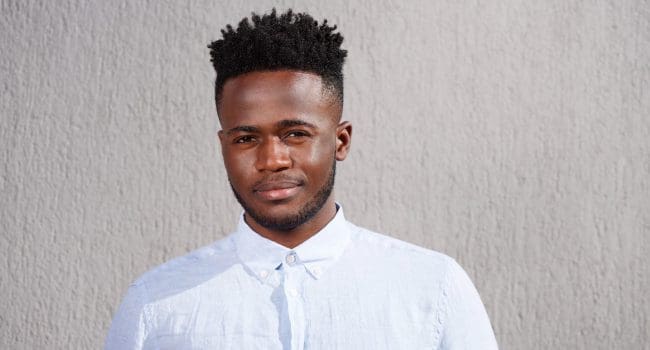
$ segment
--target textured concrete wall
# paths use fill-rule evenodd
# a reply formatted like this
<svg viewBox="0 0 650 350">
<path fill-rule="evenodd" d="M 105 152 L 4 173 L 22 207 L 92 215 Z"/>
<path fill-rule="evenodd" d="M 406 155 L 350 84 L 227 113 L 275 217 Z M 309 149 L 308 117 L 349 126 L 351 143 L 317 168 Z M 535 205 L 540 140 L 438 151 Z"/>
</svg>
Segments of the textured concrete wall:
<svg viewBox="0 0 650 350">
<path fill-rule="evenodd" d="M 503 349 L 650 349 L 650 258 L 650 2 L 641 0 L 458 1 L 336 1 L 275 2 L 277 8 L 295 7 L 340 24 L 348 51 L 345 117 L 355 125 L 352 156 L 341 164 L 336 193 L 352 222 L 446 253 L 458 259 L 477 284 Z M 215 133 L 218 127 L 212 100 L 212 71 L 206 46 L 226 23 L 236 22 L 252 10 L 263 11 L 275 5 L 266 1 L 2 1 L 0 20 L 0 78 L 2 85 L 0 131 L 0 285 L 0 349 L 88 349 L 100 347 L 114 311 L 130 281 L 156 264 L 222 237 L 234 227 L 239 210 L 227 186 Z"/>
</svg>

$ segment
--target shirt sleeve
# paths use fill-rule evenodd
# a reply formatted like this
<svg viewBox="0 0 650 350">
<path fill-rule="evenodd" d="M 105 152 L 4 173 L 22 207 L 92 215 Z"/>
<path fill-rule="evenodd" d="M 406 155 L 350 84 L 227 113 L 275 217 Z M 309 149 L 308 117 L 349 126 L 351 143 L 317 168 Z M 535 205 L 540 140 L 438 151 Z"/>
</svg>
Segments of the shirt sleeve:
<svg viewBox="0 0 650 350">
<path fill-rule="evenodd" d="M 477 291 L 467 274 L 453 259 L 448 270 L 445 293 L 447 299 L 445 320 L 443 324 L 443 332 L 439 350 L 497 350 L 498 348 L 493 330 L 483 304 Z"/>
<path fill-rule="evenodd" d="M 144 286 L 142 282 L 136 282 L 130 286 L 126 295 L 118 309 L 114 317 L 105 342 L 104 350 L 132 350 L 144 348 L 144 341 L 147 336 L 147 328 L 145 310 L 146 303 Z"/>
</svg>

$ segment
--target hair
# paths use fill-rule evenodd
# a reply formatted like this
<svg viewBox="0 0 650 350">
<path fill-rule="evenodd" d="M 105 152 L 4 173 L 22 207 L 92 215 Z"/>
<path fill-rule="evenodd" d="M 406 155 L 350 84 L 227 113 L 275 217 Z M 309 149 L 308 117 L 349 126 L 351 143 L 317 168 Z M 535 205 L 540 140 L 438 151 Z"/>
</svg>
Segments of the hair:
<svg viewBox="0 0 650 350">
<path fill-rule="evenodd" d="M 221 30 L 223 38 L 208 45 L 213 66 L 217 74 L 215 85 L 215 102 L 219 104 L 223 87 L 228 79 L 247 73 L 256 71 L 295 70 L 314 73 L 320 76 L 325 87 L 332 91 L 342 105 L 343 99 L 343 77 L 342 68 L 348 51 L 340 49 L 343 39 L 342 35 L 334 32 L 337 27 L 328 25 L 327 20 L 320 24 L 306 13 L 295 13 L 290 9 L 279 16 L 274 8 L 271 13 L 260 16 L 253 12 L 251 15 L 252 25 L 247 18 L 243 18 L 235 30 L 230 24 Z"/>
</svg>

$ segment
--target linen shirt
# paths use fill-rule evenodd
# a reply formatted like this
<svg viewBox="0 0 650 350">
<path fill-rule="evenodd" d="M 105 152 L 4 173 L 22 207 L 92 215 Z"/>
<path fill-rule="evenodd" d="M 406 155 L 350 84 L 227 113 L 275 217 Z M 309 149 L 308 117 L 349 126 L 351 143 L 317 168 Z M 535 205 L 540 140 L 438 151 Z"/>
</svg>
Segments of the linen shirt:
<svg viewBox="0 0 650 350">
<path fill-rule="evenodd" d="M 113 320 L 104 349 L 358 349 L 497 349 L 495 338 L 486 312 L 475 288 L 465 272 L 452 258 L 356 226 L 347 221 L 340 207 L 333 220 L 317 234 L 293 249 L 286 248 L 255 233 L 241 217 L 236 232 L 210 245 L 168 262 L 146 273 L 131 285 Z"/>
</svg>

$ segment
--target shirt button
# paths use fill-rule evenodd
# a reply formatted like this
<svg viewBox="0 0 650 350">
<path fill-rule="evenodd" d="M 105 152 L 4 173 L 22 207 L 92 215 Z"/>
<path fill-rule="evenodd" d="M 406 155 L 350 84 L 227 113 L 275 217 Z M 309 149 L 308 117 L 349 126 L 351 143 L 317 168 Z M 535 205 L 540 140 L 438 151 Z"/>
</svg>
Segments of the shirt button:
<svg viewBox="0 0 650 350">
<path fill-rule="evenodd" d="M 266 278 L 268 275 L 268 271 L 264 270 L 262 270 L 259 272 L 259 276 L 262 278 Z"/>
<path fill-rule="evenodd" d="M 296 262 L 297 258 L 295 253 L 291 253 L 286 256 L 286 262 L 289 264 L 294 264 Z"/>
<path fill-rule="evenodd" d="M 298 292 L 297 290 L 293 288 L 289 288 L 288 290 L 288 294 L 292 297 L 296 297 L 298 296 Z"/>
<path fill-rule="evenodd" d="M 320 276 L 321 272 L 320 268 L 316 267 L 315 266 L 312 270 L 312 273 L 316 276 Z"/>
</svg>

